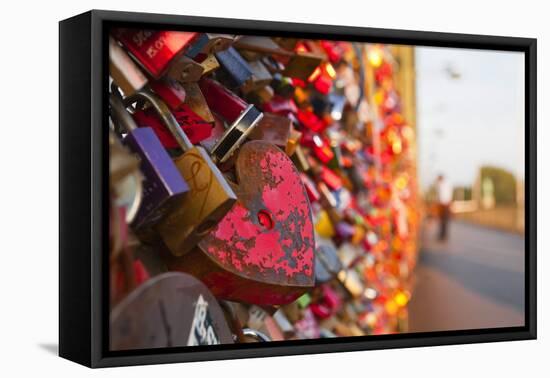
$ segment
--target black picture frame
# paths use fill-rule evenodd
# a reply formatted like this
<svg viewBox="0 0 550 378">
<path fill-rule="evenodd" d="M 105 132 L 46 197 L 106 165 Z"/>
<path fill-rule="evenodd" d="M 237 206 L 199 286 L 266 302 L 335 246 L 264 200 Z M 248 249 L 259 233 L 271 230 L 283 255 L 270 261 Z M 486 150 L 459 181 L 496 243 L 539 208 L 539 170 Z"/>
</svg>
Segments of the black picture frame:
<svg viewBox="0 0 550 378">
<path fill-rule="evenodd" d="M 488 342 L 535 339 L 537 334 L 536 295 L 536 133 L 537 39 L 480 35 L 444 33 L 231 19 L 93 10 L 59 22 L 59 213 L 59 356 L 90 367 L 100 367 L 289 355 Z M 274 342 L 265 344 L 246 344 L 188 347 L 118 352 L 108 351 L 107 262 L 107 197 L 106 172 L 108 167 L 106 127 L 102 127 L 107 120 L 107 30 L 111 24 L 141 26 L 179 30 L 289 36 L 414 45 L 525 52 L 525 206 L 526 212 L 525 227 L 525 327 L 483 329 L 310 340 Z"/>
</svg>

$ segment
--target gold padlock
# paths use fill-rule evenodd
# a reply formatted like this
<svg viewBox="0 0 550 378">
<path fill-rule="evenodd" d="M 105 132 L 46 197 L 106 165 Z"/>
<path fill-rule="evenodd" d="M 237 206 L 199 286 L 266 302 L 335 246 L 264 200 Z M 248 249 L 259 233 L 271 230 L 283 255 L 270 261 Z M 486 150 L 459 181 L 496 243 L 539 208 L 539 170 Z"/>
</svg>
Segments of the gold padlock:
<svg viewBox="0 0 550 378">
<path fill-rule="evenodd" d="M 239 37 L 236 35 L 229 34 L 209 33 L 204 33 L 201 37 L 205 39 L 205 43 L 201 50 L 201 53 L 208 54 L 212 54 L 219 51 L 225 50 L 231 46 Z"/>
<path fill-rule="evenodd" d="M 315 54 L 306 52 L 304 52 L 293 55 L 285 66 L 285 70 L 283 71 L 283 75 L 288 77 L 297 78 L 305 81 L 309 78 L 314 71 L 323 61 L 323 57 Z"/>
<path fill-rule="evenodd" d="M 192 59 L 184 55 L 182 55 L 176 58 L 171 62 L 170 67 L 167 73 L 167 76 L 183 84 L 186 83 L 192 83 L 196 82 L 200 79 L 204 72 L 204 67 Z"/>
<path fill-rule="evenodd" d="M 311 166 L 308 159 L 306 154 L 301 146 L 299 144 L 295 146 L 294 152 L 291 158 L 295 165 L 301 172 L 305 172 L 306 173 L 310 171 L 311 170 Z"/>
<path fill-rule="evenodd" d="M 317 186 L 320 196 L 320 202 L 327 214 L 332 224 L 336 225 L 341 222 L 343 218 L 342 214 L 337 207 L 337 204 L 335 196 L 324 182 L 318 182 Z"/>
<path fill-rule="evenodd" d="M 213 115 L 203 95 L 199 86 L 196 82 L 188 83 L 182 84 L 185 90 L 186 94 L 185 104 L 189 106 L 190 109 L 198 115 L 205 121 L 209 123 L 214 124 L 215 120 Z"/>
<path fill-rule="evenodd" d="M 287 38 L 279 37 L 274 37 L 273 40 L 281 47 L 290 51 L 294 50 L 299 40 L 296 38 L 291 38 L 285 37 Z"/>
<path fill-rule="evenodd" d="M 288 142 L 285 151 L 288 156 L 292 156 L 295 152 L 303 133 L 291 127 L 289 134 Z"/>
<path fill-rule="evenodd" d="M 249 66 L 252 72 L 252 78 L 246 82 L 241 87 L 241 89 L 245 94 L 262 88 L 270 84 L 273 78 L 272 76 L 265 66 L 258 60 L 249 62 Z"/>
<path fill-rule="evenodd" d="M 264 104 L 272 100 L 274 96 L 274 91 L 272 87 L 268 85 L 253 91 L 247 94 L 247 98 L 251 103 L 258 104 Z"/>
<path fill-rule="evenodd" d="M 220 67 L 219 63 L 216 58 L 214 54 L 209 54 L 200 64 L 203 68 L 203 76 L 211 73 L 216 70 Z"/>
<path fill-rule="evenodd" d="M 126 96 L 131 95 L 146 86 L 148 82 L 146 77 L 141 70 L 122 47 L 111 37 L 109 37 L 109 73 L 113 80 L 119 88 L 121 88 Z"/>
<path fill-rule="evenodd" d="M 173 159 L 180 173 L 189 185 L 189 191 L 183 199 L 180 205 L 171 210 L 155 228 L 172 254 L 179 256 L 193 249 L 197 244 L 225 215 L 232 207 L 238 198 L 224 177 L 203 147 L 192 145 L 165 103 L 149 91 L 140 91 L 126 100 L 127 106 L 139 100 L 149 103 L 156 111 L 163 123 L 172 134 L 183 151 L 183 154 Z"/>
<path fill-rule="evenodd" d="M 235 47 L 240 50 L 249 51 L 262 54 L 267 54 L 288 57 L 293 55 L 293 52 L 280 47 L 274 40 L 268 37 L 262 36 L 244 36 L 235 42 Z"/>
</svg>

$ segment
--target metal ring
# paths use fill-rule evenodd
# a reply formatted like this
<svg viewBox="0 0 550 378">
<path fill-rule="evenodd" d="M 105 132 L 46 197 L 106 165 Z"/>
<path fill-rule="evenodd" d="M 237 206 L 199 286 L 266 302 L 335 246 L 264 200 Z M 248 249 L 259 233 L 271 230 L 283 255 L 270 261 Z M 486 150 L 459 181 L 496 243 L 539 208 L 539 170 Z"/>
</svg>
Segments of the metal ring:
<svg viewBox="0 0 550 378">
<path fill-rule="evenodd" d="M 250 337 L 254 339 L 258 342 L 268 342 L 272 341 L 270 337 L 269 337 L 263 333 L 257 330 L 249 328 L 244 328 L 242 331 L 243 335 L 246 336 Z"/>
</svg>

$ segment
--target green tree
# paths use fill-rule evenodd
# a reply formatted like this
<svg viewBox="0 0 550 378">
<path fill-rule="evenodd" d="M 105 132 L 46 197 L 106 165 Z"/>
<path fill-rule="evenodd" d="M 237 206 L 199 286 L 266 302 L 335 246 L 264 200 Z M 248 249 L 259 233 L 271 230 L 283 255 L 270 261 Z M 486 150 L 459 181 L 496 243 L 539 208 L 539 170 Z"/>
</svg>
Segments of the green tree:
<svg viewBox="0 0 550 378">
<path fill-rule="evenodd" d="M 516 180 L 514 175 L 508 171 L 504 169 L 492 166 L 485 166 L 480 168 L 481 181 L 488 177 L 493 182 L 494 188 L 495 205 L 508 205 L 516 203 Z"/>
</svg>

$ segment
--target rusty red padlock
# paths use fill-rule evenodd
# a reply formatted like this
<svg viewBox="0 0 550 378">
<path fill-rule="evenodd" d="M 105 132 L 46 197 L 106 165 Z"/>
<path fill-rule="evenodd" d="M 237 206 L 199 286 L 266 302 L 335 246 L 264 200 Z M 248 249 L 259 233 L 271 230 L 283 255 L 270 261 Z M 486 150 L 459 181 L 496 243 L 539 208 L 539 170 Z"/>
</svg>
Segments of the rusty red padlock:
<svg viewBox="0 0 550 378">
<path fill-rule="evenodd" d="M 309 200 L 298 173 L 292 162 L 284 152 L 272 144 L 262 141 L 251 141 L 241 147 L 235 165 L 238 184 L 231 184 L 239 199 L 232 209 L 208 235 L 199 243 L 199 247 L 181 259 L 170 256 L 164 256 L 169 269 L 190 273 L 205 283 L 216 297 L 224 299 L 261 305 L 276 305 L 290 303 L 314 286 L 314 249 L 315 245 Z"/>
</svg>

